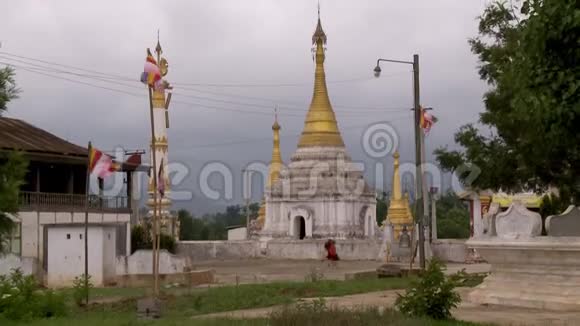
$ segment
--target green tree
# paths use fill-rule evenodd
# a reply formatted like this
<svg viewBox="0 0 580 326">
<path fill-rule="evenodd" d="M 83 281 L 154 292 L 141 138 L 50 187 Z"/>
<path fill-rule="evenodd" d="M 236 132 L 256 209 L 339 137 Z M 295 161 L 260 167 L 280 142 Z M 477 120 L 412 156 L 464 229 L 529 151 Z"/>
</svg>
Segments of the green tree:
<svg viewBox="0 0 580 326">
<path fill-rule="evenodd" d="M 479 74 L 492 88 L 484 95 L 485 110 L 480 116 L 481 130 L 473 125 L 464 125 L 455 135 L 455 142 L 462 146 L 461 150 L 448 151 L 445 147 L 434 151 L 442 168 L 456 172 L 463 182 L 475 189 L 486 189 L 516 191 L 528 189 L 540 192 L 553 185 L 569 194 L 572 202 L 580 203 L 580 134 L 577 130 L 580 122 L 580 48 L 577 43 L 580 38 L 580 11 L 576 0 L 524 0 L 511 3 L 496 2 L 489 5 L 480 18 L 479 35 L 469 41 L 472 52 L 478 56 L 480 61 Z"/>
<path fill-rule="evenodd" d="M 177 213 L 178 218 L 180 225 L 180 229 L 179 240 L 195 240 L 194 235 L 195 237 L 194 231 L 193 218 L 190 212 L 184 209 L 180 209 Z"/>
<path fill-rule="evenodd" d="M 382 191 L 379 193 L 377 193 L 376 198 L 377 203 L 376 204 L 376 219 L 379 226 L 380 226 L 385 219 L 387 214 L 390 201 L 389 199 L 390 197 L 389 193 Z"/>
<path fill-rule="evenodd" d="M 464 239 L 469 238 L 470 232 L 470 224 L 469 211 L 456 194 L 450 191 L 444 195 L 436 202 L 437 216 L 437 232 L 438 238 L 447 239 Z"/>
<path fill-rule="evenodd" d="M 16 215 L 18 211 L 18 195 L 20 187 L 23 184 L 27 169 L 27 162 L 21 153 L 16 152 L 12 152 L 7 154 L 0 154 L 0 252 L 4 252 L 7 239 L 10 235 L 14 224 L 9 215 Z M 0 70 L 0 116 L 6 111 L 8 102 L 16 98 L 19 92 L 16 86 L 14 78 L 14 73 L 11 68 L 7 67 Z"/>
<path fill-rule="evenodd" d="M 7 109 L 7 104 L 12 100 L 17 98 L 20 91 L 16 86 L 14 77 L 15 75 L 13 69 L 9 67 L 4 67 L 6 68 L 0 69 L 0 117 Z"/>
</svg>

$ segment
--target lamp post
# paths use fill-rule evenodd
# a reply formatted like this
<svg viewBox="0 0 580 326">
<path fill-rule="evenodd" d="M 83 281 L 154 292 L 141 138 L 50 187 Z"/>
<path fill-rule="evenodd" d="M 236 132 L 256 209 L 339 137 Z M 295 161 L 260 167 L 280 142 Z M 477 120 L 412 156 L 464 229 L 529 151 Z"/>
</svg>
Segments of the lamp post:
<svg viewBox="0 0 580 326">
<path fill-rule="evenodd" d="M 412 65 L 413 69 L 413 82 L 414 104 L 414 123 L 415 145 L 416 167 L 416 184 L 415 191 L 416 195 L 415 202 L 415 213 L 417 217 L 419 230 L 418 235 L 419 239 L 419 257 L 421 270 L 425 268 L 425 263 L 424 232 L 423 228 L 424 222 L 424 216 L 423 198 L 425 198 L 422 179 L 422 159 L 421 138 L 420 121 L 421 117 L 420 102 L 419 73 L 419 56 L 415 53 L 413 56 L 413 61 L 407 61 L 384 59 L 378 58 L 376 67 L 374 69 L 375 77 L 379 77 L 381 72 L 380 63 L 381 61 L 386 62 Z"/>
<path fill-rule="evenodd" d="M 246 177 L 241 179 L 245 180 L 246 181 L 242 183 L 248 186 L 243 188 L 246 196 L 246 239 L 250 239 L 250 210 L 251 188 L 251 173 L 254 172 L 261 172 L 256 170 L 244 168 L 242 170 L 242 175 Z"/>
</svg>

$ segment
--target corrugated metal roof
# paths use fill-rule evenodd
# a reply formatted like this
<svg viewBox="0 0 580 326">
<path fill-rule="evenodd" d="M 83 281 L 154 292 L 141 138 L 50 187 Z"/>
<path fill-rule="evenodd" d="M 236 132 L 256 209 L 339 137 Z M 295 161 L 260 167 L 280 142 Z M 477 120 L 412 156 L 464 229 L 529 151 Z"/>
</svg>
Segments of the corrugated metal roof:
<svg viewBox="0 0 580 326">
<path fill-rule="evenodd" d="M 82 156 L 86 157 L 88 152 L 86 148 L 73 144 L 50 133 L 34 126 L 21 120 L 12 118 L 0 117 L 0 149 L 5 150 L 21 150 L 29 152 L 54 154 L 66 156 Z"/>
</svg>

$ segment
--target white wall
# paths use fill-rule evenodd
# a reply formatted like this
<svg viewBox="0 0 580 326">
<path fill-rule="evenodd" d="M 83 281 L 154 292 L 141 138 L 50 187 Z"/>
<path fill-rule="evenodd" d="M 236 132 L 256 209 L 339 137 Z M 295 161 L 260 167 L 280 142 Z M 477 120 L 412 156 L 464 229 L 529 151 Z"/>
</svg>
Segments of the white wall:
<svg viewBox="0 0 580 326">
<path fill-rule="evenodd" d="M 47 285 L 50 287 L 60 287 L 72 285 L 74 278 L 85 273 L 84 266 L 85 252 L 84 241 L 84 227 L 80 226 L 52 226 L 48 228 L 47 235 L 48 250 L 47 257 Z M 89 261 L 88 268 L 92 283 L 96 286 L 102 286 L 106 284 L 106 281 L 114 279 L 115 273 L 115 228 L 106 226 L 89 226 L 88 235 L 88 239 L 89 243 L 88 247 Z"/>
<path fill-rule="evenodd" d="M 22 258 L 13 254 L 9 254 L 5 255 L 0 255 L 0 275 L 9 275 L 13 269 L 19 269 L 26 275 L 30 275 L 35 274 L 36 268 L 36 259 L 32 258 Z"/>
<path fill-rule="evenodd" d="M 130 256 L 124 257 L 117 257 L 116 266 L 116 275 L 130 274 L 132 275 L 147 274 L 152 274 L 152 250 L 138 250 Z M 190 257 L 184 257 L 173 255 L 165 250 L 161 250 L 159 258 L 159 270 L 160 274 L 171 274 L 182 273 L 191 268 L 192 266 Z"/>
<path fill-rule="evenodd" d="M 231 241 L 246 240 L 247 236 L 247 234 L 246 227 L 238 227 L 240 228 L 229 229 L 228 232 L 228 240 Z"/>
<path fill-rule="evenodd" d="M 306 239 L 302 240 L 282 239 L 275 239 L 268 241 L 259 241 L 255 240 L 239 241 L 182 241 L 178 242 L 177 250 L 179 255 L 190 257 L 193 262 L 208 260 L 214 260 L 260 258 L 258 257 L 273 259 L 322 259 L 327 256 L 324 247 L 325 239 Z M 337 252 L 340 258 L 346 260 L 375 260 L 380 258 L 382 254 L 380 241 L 351 239 L 349 240 L 336 240 L 336 244 Z"/>
<path fill-rule="evenodd" d="M 469 251 L 466 244 L 466 240 L 456 239 L 437 239 L 432 241 L 431 246 L 432 251 L 434 256 L 441 260 L 445 262 L 464 263 L 468 260 Z"/>
<path fill-rule="evenodd" d="M 18 214 L 22 229 L 22 257 L 33 257 L 37 259 L 40 267 L 44 266 L 44 231 L 45 225 L 56 225 L 61 224 L 80 225 L 84 225 L 85 219 L 85 212 L 49 212 L 27 211 L 23 211 Z M 105 224 L 103 223 L 130 225 L 130 214 L 126 213 L 89 213 L 89 223 L 94 224 Z M 127 227 L 127 236 L 128 249 L 130 249 L 130 227 Z"/>
<path fill-rule="evenodd" d="M 116 234 L 117 228 L 110 226 L 106 227 L 103 227 L 103 283 L 107 284 L 108 283 L 114 281 L 116 274 Z"/>
</svg>

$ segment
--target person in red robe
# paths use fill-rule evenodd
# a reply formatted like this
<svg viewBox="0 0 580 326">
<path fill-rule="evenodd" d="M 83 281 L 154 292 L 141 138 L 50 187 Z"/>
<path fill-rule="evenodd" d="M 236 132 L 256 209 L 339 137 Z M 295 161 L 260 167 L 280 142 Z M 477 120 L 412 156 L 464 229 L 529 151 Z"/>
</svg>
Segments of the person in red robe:
<svg viewBox="0 0 580 326">
<path fill-rule="evenodd" d="M 339 256 L 337 255 L 336 248 L 334 240 L 330 239 L 325 243 L 325 245 L 324 246 L 327 251 L 327 259 L 331 261 L 337 261 L 339 260 Z"/>
</svg>

